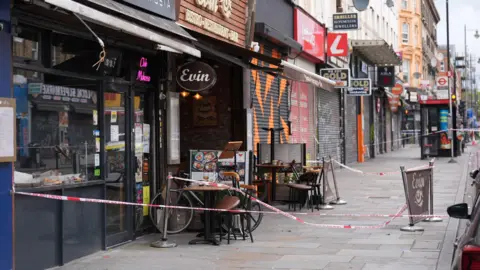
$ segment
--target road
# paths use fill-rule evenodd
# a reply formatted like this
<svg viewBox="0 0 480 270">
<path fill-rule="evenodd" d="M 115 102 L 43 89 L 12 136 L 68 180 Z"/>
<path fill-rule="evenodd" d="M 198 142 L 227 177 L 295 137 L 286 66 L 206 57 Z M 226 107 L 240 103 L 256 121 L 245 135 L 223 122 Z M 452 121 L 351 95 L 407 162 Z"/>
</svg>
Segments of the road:
<svg viewBox="0 0 480 270">
<path fill-rule="evenodd" d="M 339 229 L 321 228 L 302 224 L 282 216 L 274 215 L 266 215 L 259 229 L 254 232 L 255 242 L 236 240 L 229 245 L 213 246 L 202 245 L 190 246 L 186 243 L 196 236 L 190 233 L 172 236 L 168 239 L 179 244 L 175 249 L 157 249 L 149 247 L 150 242 L 159 239 L 159 235 L 151 235 L 114 249 L 97 253 L 56 269 L 75 270 L 87 270 L 160 269 L 164 270 L 177 269 L 296 269 L 350 270 L 397 269 L 422 270 L 448 269 L 453 249 L 453 242 L 457 233 L 458 221 L 446 218 L 440 223 L 419 223 L 426 231 L 417 233 L 402 232 L 398 229 L 408 224 L 408 218 L 397 218 L 385 228 L 377 229 Z M 358 174 L 344 169 L 337 171 L 337 178 L 341 195 L 349 203 L 328 211 L 324 210 L 320 213 L 393 214 L 405 203 L 404 191 L 399 169 L 401 165 L 409 168 L 429 163 L 419 159 L 420 149 L 414 146 L 407 146 L 407 148 L 385 154 L 361 164 L 351 165 L 356 169 L 368 172 L 399 172 L 383 176 Z M 458 163 L 448 164 L 449 158 L 436 159 L 434 173 L 434 208 L 436 214 L 446 214 L 446 206 L 463 201 L 466 188 L 469 153 L 477 150 L 469 146 L 466 153 L 456 159 Z M 318 224 L 376 225 L 384 223 L 388 218 L 300 216 L 307 221 Z"/>
</svg>

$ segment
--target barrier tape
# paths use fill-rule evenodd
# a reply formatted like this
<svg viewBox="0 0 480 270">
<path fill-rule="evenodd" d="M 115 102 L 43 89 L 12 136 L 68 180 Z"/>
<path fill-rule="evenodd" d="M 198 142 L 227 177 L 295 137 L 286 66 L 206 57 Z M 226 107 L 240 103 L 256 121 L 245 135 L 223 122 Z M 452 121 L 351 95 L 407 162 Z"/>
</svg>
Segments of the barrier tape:
<svg viewBox="0 0 480 270">
<path fill-rule="evenodd" d="M 172 206 L 149 204 L 117 201 L 101 199 L 84 198 L 80 197 L 45 194 L 25 192 L 14 192 L 15 194 L 56 200 L 78 202 L 84 202 L 121 205 L 151 207 L 162 208 L 191 209 L 201 211 L 205 211 L 228 212 L 237 213 L 256 212 L 254 211 L 248 211 L 240 209 L 236 210 L 228 210 L 211 208 L 176 206 Z M 307 222 L 302 219 L 272 206 L 253 197 L 251 198 L 253 200 L 273 211 L 274 212 L 261 211 L 264 213 L 275 213 L 296 221 L 302 224 L 319 228 L 326 228 L 361 229 L 377 229 L 384 228 L 396 218 L 401 216 L 401 215 L 407 208 L 406 204 L 394 215 L 386 222 L 376 225 L 348 225 L 326 224 L 322 224 Z M 241 193 L 245 194 L 243 191 L 229 186 L 212 182 L 176 177 L 171 177 L 185 181 L 202 183 L 213 186 L 223 186 Z"/>
<path fill-rule="evenodd" d="M 386 172 L 365 172 L 348 166 L 334 159 L 331 159 L 340 166 L 350 171 L 364 175 L 373 175 L 382 176 L 393 175 L 401 173 L 400 170 L 396 171 Z M 427 168 L 430 166 L 428 165 L 421 165 L 423 166 L 419 166 L 407 169 L 408 170 L 413 170 Z"/>
</svg>

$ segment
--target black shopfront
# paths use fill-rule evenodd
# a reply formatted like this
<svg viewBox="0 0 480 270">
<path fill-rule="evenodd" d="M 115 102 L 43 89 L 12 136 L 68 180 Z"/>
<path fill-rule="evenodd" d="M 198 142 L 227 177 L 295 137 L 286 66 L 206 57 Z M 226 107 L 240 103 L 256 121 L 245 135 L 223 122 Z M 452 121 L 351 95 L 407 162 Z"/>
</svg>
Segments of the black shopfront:
<svg viewBox="0 0 480 270">
<path fill-rule="evenodd" d="M 131 202 L 148 202 L 164 177 L 164 169 L 159 161 L 164 159 L 165 145 L 163 124 L 164 92 L 168 83 L 168 63 L 171 53 L 166 51 L 193 53 L 196 57 L 196 49 L 189 46 L 193 38 L 173 22 L 118 3 L 105 0 L 88 1 L 86 6 L 103 16 L 114 16 L 121 24 L 112 27 L 69 9 L 77 7 L 78 2 L 54 0 L 29 2 L 15 1 L 12 11 L 15 23 L 12 27 L 13 89 L 17 104 L 17 161 L 15 165 L 15 191 Z M 43 269 L 61 265 L 78 258 L 131 240 L 153 230 L 147 208 L 118 205 L 72 202 L 17 195 L 14 200 L 14 223 L 15 269 Z M 138 32 L 137 36 L 125 28 L 132 20 Z M 165 37 L 166 45 L 180 44 L 173 49 L 158 42 Z M 141 39 L 142 32 L 154 34 Z M 126 18 L 134 13 L 136 19 Z"/>
</svg>

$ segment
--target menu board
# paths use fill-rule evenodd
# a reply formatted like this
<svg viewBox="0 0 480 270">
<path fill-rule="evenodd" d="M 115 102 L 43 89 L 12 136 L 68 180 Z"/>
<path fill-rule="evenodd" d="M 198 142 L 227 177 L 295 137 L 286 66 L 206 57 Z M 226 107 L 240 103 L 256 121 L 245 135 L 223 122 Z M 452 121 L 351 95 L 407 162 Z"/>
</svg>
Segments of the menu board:
<svg viewBox="0 0 480 270">
<path fill-rule="evenodd" d="M 190 174 L 192 179 L 197 180 L 220 181 L 226 180 L 223 176 L 223 171 L 232 171 L 235 163 L 234 158 L 228 159 L 219 159 L 218 157 L 221 155 L 222 151 L 212 150 L 190 150 Z M 245 175 L 248 175 L 248 152 L 244 151 L 237 151 L 236 156 L 237 172 L 240 176 L 242 182 L 245 182 Z"/>
</svg>

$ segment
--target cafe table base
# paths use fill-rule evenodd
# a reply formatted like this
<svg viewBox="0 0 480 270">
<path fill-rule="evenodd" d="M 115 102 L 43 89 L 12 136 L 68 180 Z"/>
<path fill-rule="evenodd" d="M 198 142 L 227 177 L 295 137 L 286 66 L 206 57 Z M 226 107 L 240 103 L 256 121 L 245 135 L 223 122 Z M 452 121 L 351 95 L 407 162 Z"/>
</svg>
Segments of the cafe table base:
<svg viewBox="0 0 480 270">
<path fill-rule="evenodd" d="M 189 244 L 193 245 L 196 244 L 207 244 L 220 245 L 220 241 L 216 240 L 214 235 L 212 234 L 214 222 L 213 221 L 213 217 L 216 215 L 211 211 L 204 211 L 205 218 L 204 225 L 205 226 L 203 235 L 203 239 L 195 239 L 190 241 Z M 205 208 L 214 208 L 215 201 L 215 197 L 212 191 L 206 191 L 204 192 L 205 200 Z"/>
</svg>

